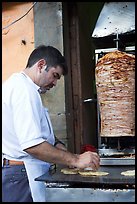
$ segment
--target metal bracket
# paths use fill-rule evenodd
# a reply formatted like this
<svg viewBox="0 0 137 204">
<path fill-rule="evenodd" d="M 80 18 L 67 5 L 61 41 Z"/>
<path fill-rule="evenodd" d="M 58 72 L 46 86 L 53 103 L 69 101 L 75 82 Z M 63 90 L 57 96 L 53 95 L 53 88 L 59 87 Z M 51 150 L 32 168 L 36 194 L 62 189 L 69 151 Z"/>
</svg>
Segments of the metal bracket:
<svg viewBox="0 0 137 204">
<path fill-rule="evenodd" d="M 84 103 L 91 102 L 97 102 L 97 99 L 93 99 L 89 98 L 90 99 L 86 99 L 85 98 Z"/>
</svg>

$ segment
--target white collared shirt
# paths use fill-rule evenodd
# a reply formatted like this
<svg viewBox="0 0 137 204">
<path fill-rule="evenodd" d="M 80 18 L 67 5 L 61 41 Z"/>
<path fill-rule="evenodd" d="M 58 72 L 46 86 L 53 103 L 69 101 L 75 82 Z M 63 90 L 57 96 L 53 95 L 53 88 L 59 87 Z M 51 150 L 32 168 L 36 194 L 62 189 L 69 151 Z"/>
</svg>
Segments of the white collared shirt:
<svg viewBox="0 0 137 204">
<path fill-rule="evenodd" d="M 26 75 L 22 72 L 20 73 L 16 73 L 11 76 L 8 80 L 3 83 L 2 88 L 2 149 L 3 157 L 12 160 L 24 160 L 28 175 L 31 175 L 32 171 L 35 172 L 34 177 L 30 178 L 30 185 L 33 187 L 34 183 L 33 179 L 39 176 L 43 173 L 47 171 L 49 167 L 49 164 L 43 161 L 36 159 L 24 151 L 24 149 L 28 148 L 35 145 L 39 144 L 45 141 L 47 141 L 53 145 L 55 141 L 53 131 L 51 123 L 47 109 L 43 107 L 42 101 L 39 93 L 38 92 L 39 87 Z M 33 188 L 34 194 L 37 192 L 38 186 L 35 181 L 36 188 Z M 31 170 L 31 165 L 33 167 Z M 39 184 L 39 186 L 43 184 Z"/>
</svg>

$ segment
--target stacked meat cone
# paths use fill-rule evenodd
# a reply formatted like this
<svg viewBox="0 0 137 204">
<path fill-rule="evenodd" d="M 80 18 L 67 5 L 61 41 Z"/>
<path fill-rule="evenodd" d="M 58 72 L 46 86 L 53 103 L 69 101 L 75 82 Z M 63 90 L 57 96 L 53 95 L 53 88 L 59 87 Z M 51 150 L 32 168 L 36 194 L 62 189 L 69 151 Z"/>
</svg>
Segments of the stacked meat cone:
<svg viewBox="0 0 137 204">
<path fill-rule="evenodd" d="M 111 52 L 105 55 L 99 59 L 96 65 L 95 74 L 96 81 L 97 97 L 99 106 L 100 118 L 100 136 L 105 137 L 133 136 L 135 136 L 135 55 L 125 53 L 125 52 L 118 51 Z"/>
</svg>

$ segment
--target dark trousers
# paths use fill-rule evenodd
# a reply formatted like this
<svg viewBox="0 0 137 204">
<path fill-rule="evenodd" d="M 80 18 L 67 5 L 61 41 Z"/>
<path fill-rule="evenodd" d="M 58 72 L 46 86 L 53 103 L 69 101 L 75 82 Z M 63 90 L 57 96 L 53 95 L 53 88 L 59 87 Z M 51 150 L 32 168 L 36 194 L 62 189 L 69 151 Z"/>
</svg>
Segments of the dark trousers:
<svg viewBox="0 0 137 204">
<path fill-rule="evenodd" d="M 33 202 L 29 186 L 26 170 L 24 165 L 15 165 L 9 166 L 11 165 L 4 165 L 6 166 L 2 167 L 2 202 Z"/>
</svg>

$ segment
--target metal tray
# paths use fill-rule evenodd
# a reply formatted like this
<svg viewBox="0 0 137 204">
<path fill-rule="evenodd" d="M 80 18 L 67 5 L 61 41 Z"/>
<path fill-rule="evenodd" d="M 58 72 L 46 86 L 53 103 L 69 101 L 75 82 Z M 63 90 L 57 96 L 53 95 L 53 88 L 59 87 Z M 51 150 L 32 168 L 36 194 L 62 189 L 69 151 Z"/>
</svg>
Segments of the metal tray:
<svg viewBox="0 0 137 204">
<path fill-rule="evenodd" d="M 98 149 L 99 155 L 102 156 L 124 156 L 128 155 L 135 154 L 135 149 L 125 149 L 121 150 L 115 149 L 111 149 L 101 148 L 103 149 Z"/>
<path fill-rule="evenodd" d="M 135 165 L 135 158 L 100 158 L 100 164 L 101 166 L 106 165 L 110 166 L 111 165 Z"/>
<path fill-rule="evenodd" d="M 85 177 L 77 174 L 75 175 L 66 175 L 62 173 L 61 172 L 61 168 L 62 170 L 63 166 L 58 166 L 56 170 L 55 168 L 55 171 L 50 173 L 50 172 L 40 176 L 41 177 L 36 178 L 35 181 L 39 181 L 44 182 L 51 187 L 61 187 L 61 188 L 66 186 L 67 188 L 74 187 L 86 187 L 86 188 L 90 187 L 94 188 L 93 187 L 103 188 L 101 187 L 108 188 L 126 188 L 126 186 L 133 188 L 133 185 L 135 185 L 135 176 L 125 176 L 121 175 L 121 173 L 122 171 L 133 170 L 135 169 L 135 166 L 126 166 L 122 165 L 124 166 L 101 166 L 99 170 L 102 171 L 109 172 L 109 175 L 105 176 L 100 176 L 102 177 L 97 176 L 93 176 Z"/>
</svg>

